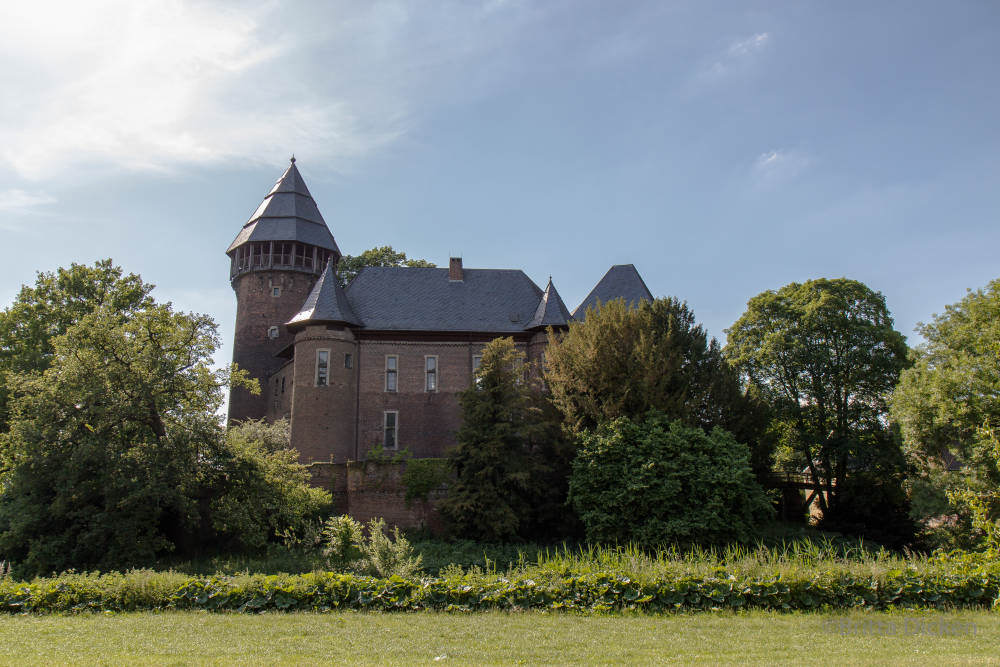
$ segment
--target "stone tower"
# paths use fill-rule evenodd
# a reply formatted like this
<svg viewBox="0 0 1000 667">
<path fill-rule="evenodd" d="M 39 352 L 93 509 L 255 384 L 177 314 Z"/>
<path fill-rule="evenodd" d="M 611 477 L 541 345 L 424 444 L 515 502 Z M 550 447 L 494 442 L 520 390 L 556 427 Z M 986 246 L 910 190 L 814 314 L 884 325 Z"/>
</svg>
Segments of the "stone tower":
<svg viewBox="0 0 1000 667">
<path fill-rule="evenodd" d="M 226 251 L 231 260 L 230 279 L 238 301 L 232 361 L 260 382 L 263 391 L 256 397 L 243 388 L 234 388 L 229 396 L 229 421 L 264 418 L 267 410 L 267 379 L 284 361 L 275 355 L 293 343 L 293 336 L 284 325 L 299 312 L 317 280 L 327 266 L 335 268 L 342 254 L 297 169 L 294 156 L 289 166 L 247 222 Z"/>
</svg>

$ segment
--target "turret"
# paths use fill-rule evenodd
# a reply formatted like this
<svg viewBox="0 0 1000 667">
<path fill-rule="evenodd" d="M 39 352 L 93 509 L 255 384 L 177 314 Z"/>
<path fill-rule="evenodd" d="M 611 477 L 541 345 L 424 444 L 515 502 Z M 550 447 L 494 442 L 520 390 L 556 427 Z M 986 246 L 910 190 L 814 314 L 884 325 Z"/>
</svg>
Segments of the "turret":
<svg viewBox="0 0 1000 667">
<path fill-rule="evenodd" d="M 252 215 L 227 250 L 230 261 L 230 279 L 237 298 L 236 330 L 234 338 L 233 361 L 261 383 L 262 389 L 267 389 L 267 378 L 285 361 L 275 356 L 293 342 L 293 336 L 284 326 L 300 309 L 316 281 L 328 264 L 335 268 L 341 254 L 333 237 L 297 168 L 293 157 L 289 166 Z M 243 388 L 236 388 L 230 395 L 229 420 L 263 418 L 266 413 L 266 391 L 255 397 Z"/>
</svg>

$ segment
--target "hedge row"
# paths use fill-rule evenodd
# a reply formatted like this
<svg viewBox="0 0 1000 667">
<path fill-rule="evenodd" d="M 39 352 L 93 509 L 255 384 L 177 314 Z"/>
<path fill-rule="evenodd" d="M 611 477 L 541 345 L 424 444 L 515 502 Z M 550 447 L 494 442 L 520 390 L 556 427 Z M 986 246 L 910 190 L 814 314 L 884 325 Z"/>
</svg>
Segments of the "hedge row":
<svg viewBox="0 0 1000 667">
<path fill-rule="evenodd" d="M 1000 575 L 993 571 L 953 574 L 930 574 L 903 570 L 865 579 L 842 574 L 817 574 L 812 577 L 756 579 L 724 576 L 641 582 L 623 576 L 581 575 L 541 583 L 525 577 L 508 579 L 440 578 L 420 580 L 380 579 L 333 573 L 196 578 L 170 573 L 136 572 L 106 575 L 67 575 L 28 582 L 0 581 L 0 611 L 12 613 L 186 609 L 243 612 L 351 609 L 373 611 L 536 609 L 594 611 L 631 610 L 658 612 L 749 608 L 779 610 L 922 608 L 944 609 L 998 606 Z"/>
</svg>

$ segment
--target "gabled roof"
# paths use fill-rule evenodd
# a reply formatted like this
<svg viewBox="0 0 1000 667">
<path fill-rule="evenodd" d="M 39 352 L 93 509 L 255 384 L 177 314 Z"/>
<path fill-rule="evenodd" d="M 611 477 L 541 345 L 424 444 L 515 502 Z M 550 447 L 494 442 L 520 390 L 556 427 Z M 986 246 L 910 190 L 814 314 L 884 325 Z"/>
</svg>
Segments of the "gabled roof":
<svg viewBox="0 0 1000 667">
<path fill-rule="evenodd" d="M 286 325 L 290 327 L 325 322 L 337 322 L 357 326 L 361 326 L 361 321 L 355 314 L 342 287 L 338 283 L 333 267 L 332 257 L 324 271 L 318 279 L 299 312 Z"/>
<path fill-rule="evenodd" d="M 464 269 L 462 281 L 449 281 L 449 268 L 391 267 L 364 267 L 346 289 L 347 299 L 368 330 L 480 332 L 501 333 L 521 332 L 532 319 L 543 291 L 521 270 Z"/>
<path fill-rule="evenodd" d="M 543 328 L 548 326 L 559 327 L 567 326 L 572 317 L 557 291 L 550 277 L 547 285 L 535 311 L 533 319 L 524 327 L 528 329 Z"/>
<path fill-rule="evenodd" d="M 289 166 L 252 215 L 227 250 L 227 255 L 243 244 L 253 241 L 295 241 L 320 247 L 341 255 L 337 245 L 292 158 Z"/>
<path fill-rule="evenodd" d="M 636 307 L 641 300 L 653 301 L 652 295 L 633 264 L 613 265 L 573 313 L 574 318 L 578 320 L 585 319 L 586 309 L 596 306 L 597 302 L 604 303 L 619 298 L 623 298 L 628 305 Z"/>
</svg>

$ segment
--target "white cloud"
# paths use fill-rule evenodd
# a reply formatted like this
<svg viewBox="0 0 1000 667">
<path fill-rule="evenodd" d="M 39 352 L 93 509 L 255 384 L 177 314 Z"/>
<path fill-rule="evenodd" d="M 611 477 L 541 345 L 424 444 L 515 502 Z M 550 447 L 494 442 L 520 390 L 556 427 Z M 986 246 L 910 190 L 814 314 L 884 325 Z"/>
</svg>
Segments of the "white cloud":
<svg viewBox="0 0 1000 667">
<path fill-rule="evenodd" d="M 55 203 L 56 199 L 51 196 L 41 192 L 30 192 L 17 188 L 0 191 L 0 213 L 24 213 L 29 212 L 43 205 Z"/>
<path fill-rule="evenodd" d="M 758 187 L 769 188 L 790 181 L 811 165 L 813 161 L 811 157 L 801 151 L 786 149 L 773 149 L 760 154 L 753 163 L 752 170 L 752 177 L 754 185 Z"/>
<path fill-rule="evenodd" d="M 765 46 L 770 38 L 769 34 L 765 32 L 756 34 L 748 38 L 735 42 L 729 46 L 727 53 L 733 58 L 743 57 L 761 49 Z"/>
</svg>

